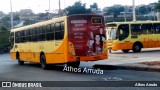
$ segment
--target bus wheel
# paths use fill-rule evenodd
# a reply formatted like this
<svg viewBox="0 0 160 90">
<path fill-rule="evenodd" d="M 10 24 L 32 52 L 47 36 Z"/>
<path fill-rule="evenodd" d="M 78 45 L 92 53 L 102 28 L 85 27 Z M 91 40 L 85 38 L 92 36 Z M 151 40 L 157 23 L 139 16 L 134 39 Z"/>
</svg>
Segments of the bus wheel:
<svg viewBox="0 0 160 90">
<path fill-rule="evenodd" d="M 80 64 L 80 62 L 76 61 L 78 62 L 68 62 L 67 64 L 68 68 L 70 66 L 76 68 L 78 68 Z"/>
<path fill-rule="evenodd" d="M 20 65 L 24 65 L 24 61 L 21 61 L 19 57 L 18 60 L 18 64 Z"/>
<path fill-rule="evenodd" d="M 24 65 L 24 61 L 22 61 L 20 60 L 20 56 L 18 52 L 17 56 L 18 64 L 20 65 Z"/>
<path fill-rule="evenodd" d="M 121 51 L 125 52 L 123 53 L 128 53 L 130 51 L 127 49 Z"/>
<path fill-rule="evenodd" d="M 40 60 L 41 67 L 45 70 L 48 69 L 48 65 L 46 64 L 46 60 L 45 55 L 41 55 Z"/>
<path fill-rule="evenodd" d="M 140 44 L 136 43 L 138 44 L 134 44 L 133 47 L 133 52 L 141 52 L 141 48 L 142 48 Z"/>
</svg>

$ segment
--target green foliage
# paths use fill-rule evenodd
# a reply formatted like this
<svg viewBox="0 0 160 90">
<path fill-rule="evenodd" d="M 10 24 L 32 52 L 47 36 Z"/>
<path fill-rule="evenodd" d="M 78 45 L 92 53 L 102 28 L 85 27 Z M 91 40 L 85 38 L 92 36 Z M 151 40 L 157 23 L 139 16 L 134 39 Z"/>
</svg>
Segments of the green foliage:
<svg viewBox="0 0 160 90">
<path fill-rule="evenodd" d="M 139 13 L 142 14 L 146 14 L 148 12 L 146 7 L 145 6 L 141 6 L 140 8 L 139 6 Z"/>
<path fill-rule="evenodd" d="M 13 18 L 13 20 L 18 20 L 19 21 L 20 20 L 19 15 L 15 15 Z"/>
<path fill-rule="evenodd" d="M 156 11 L 160 11 L 160 0 L 158 0 L 158 3 L 156 3 L 155 8 Z"/>
<path fill-rule="evenodd" d="M 10 17 L 8 16 L 6 16 L 2 18 L 2 21 L 10 21 Z"/>
<path fill-rule="evenodd" d="M 93 3 L 93 5 L 90 5 L 90 8 L 94 8 L 98 9 L 98 7 L 97 3 Z"/>
<path fill-rule="evenodd" d="M 74 5 L 70 6 L 69 6 L 63 10 L 68 12 L 68 15 L 79 14 L 83 14 L 90 13 L 92 12 L 88 9 L 86 9 L 86 5 L 81 3 L 81 1 L 77 1 L 79 2 L 75 2 Z"/>
<path fill-rule="evenodd" d="M 0 47 L 2 47 L 8 45 L 9 45 L 9 32 L 7 28 L 3 25 L 0 25 Z"/>
<path fill-rule="evenodd" d="M 4 32 L 8 30 L 6 26 L 2 25 L 0 25 L 0 32 Z"/>
<path fill-rule="evenodd" d="M 121 13 L 119 12 L 124 12 L 125 9 L 124 6 L 110 6 L 112 7 L 107 7 L 103 9 L 104 13 L 105 11 L 107 15 L 119 15 Z"/>
</svg>

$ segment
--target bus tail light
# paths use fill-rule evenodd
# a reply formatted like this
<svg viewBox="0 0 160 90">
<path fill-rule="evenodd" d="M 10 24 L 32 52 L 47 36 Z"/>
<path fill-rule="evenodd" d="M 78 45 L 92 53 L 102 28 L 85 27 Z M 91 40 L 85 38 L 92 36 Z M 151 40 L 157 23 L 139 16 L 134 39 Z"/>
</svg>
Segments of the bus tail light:
<svg viewBox="0 0 160 90">
<path fill-rule="evenodd" d="M 106 52 L 107 50 L 107 42 L 105 40 L 103 43 L 103 52 Z"/>
<path fill-rule="evenodd" d="M 75 52 L 73 43 L 69 42 L 69 52 L 73 55 L 75 55 Z"/>
</svg>

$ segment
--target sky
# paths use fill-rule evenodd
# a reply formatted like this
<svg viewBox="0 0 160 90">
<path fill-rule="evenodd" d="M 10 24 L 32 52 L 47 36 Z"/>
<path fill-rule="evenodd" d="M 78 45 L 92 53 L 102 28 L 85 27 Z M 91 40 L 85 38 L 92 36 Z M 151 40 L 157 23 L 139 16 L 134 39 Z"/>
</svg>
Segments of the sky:
<svg viewBox="0 0 160 90">
<path fill-rule="evenodd" d="M 55 12 L 57 11 L 59 7 L 58 4 L 59 0 L 16 0 L 11 0 L 12 4 L 12 10 L 13 12 L 20 11 L 22 9 L 32 9 L 34 13 L 45 12 L 47 11 L 45 10 L 49 10 L 49 1 L 50 1 L 50 12 Z M 81 0 L 82 3 L 86 3 L 87 8 L 95 2 L 97 3 L 99 8 L 103 9 L 105 7 L 111 6 L 116 4 L 127 5 L 132 5 L 132 0 Z M 7 13 L 11 11 L 10 4 L 10 0 L 0 0 L 0 11 L 4 11 L 2 12 Z M 73 5 L 76 1 L 80 1 L 78 0 L 61 0 L 61 7 L 62 9 L 68 6 Z M 135 5 L 137 5 L 146 4 L 146 5 L 150 3 L 156 2 L 159 0 L 135 0 Z"/>
</svg>

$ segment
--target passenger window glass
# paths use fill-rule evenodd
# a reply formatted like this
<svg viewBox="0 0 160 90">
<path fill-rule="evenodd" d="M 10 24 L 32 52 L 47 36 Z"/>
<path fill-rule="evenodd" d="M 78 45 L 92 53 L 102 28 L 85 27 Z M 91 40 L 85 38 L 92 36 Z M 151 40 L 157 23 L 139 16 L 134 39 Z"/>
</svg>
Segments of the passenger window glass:
<svg viewBox="0 0 160 90">
<path fill-rule="evenodd" d="M 142 24 L 141 29 L 142 29 L 142 33 L 145 34 L 149 34 L 153 33 L 152 30 L 152 24 Z"/>
<path fill-rule="evenodd" d="M 59 22 L 61 23 L 56 23 L 55 26 L 55 40 L 59 40 L 63 39 L 64 35 L 64 22 Z"/>
<path fill-rule="evenodd" d="M 134 35 L 140 35 L 141 33 L 141 24 L 132 24 L 131 27 L 131 34 Z"/>
<path fill-rule="evenodd" d="M 153 24 L 153 30 L 154 34 L 160 34 L 160 24 Z"/>
</svg>

